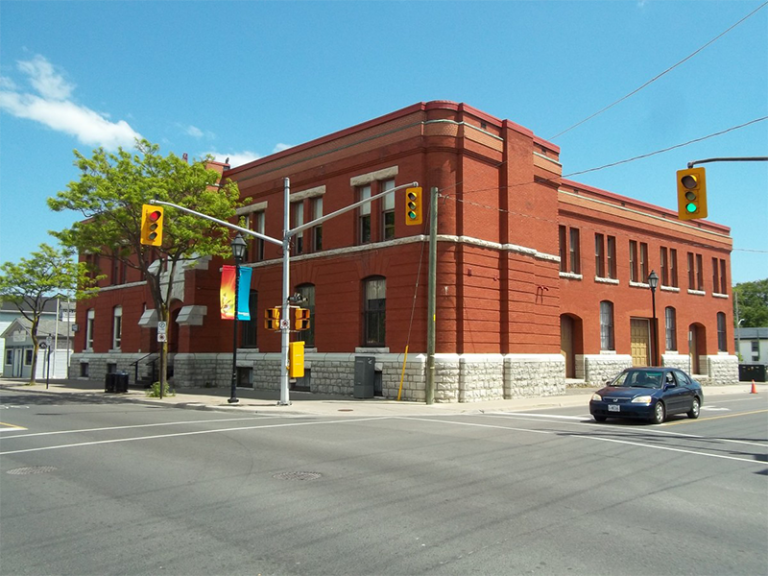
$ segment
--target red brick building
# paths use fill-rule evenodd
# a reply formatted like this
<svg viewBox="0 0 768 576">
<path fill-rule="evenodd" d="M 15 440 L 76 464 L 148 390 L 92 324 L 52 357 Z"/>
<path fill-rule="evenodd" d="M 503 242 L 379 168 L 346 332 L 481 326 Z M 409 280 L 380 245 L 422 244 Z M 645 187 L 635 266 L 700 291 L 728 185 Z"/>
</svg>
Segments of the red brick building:
<svg viewBox="0 0 768 576">
<path fill-rule="evenodd" d="M 239 211 L 250 229 L 282 239 L 284 178 L 290 178 L 291 229 L 394 187 L 416 181 L 423 188 L 427 207 L 431 188 L 438 190 L 436 304 L 436 400 L 457 401 L 561 393 L 570 377 L 596 385 L 629 364 L 669 363 L 693 372 L 702 383 L 723 383 L 737 380 L 737 360 L 732 351 L 729 228 L 706 221 L 680 222 L 675 212 L 562 179 L 558 148 L 508 120 L 500 120 L 464 104 L 438 101 L 415 105 L 233 169 L 222 165 L 223 177 L 235 180 L 250 203 Z M 429 216 L 422 226 L 406 226 L 403 189 L 309 229 L 294 239 L 291 256 L 291 288 L 305 297 L 312 312 L 312 331 L 293 335 L 305 339 L 307 375 L 294 385 L 314 391 L 352 393 L 355 356 L 375 356 L 378 392 L 390 398 L 398 395 L 406 345 L 409 349 L 402 392 L 405 399 L 424 400 Z M 155 318 L 142 279 L 125 276 L 113 269 L 99 297 L 79 308 L 75 365 L 82 375 L 100 379 L 108 368 L 144 373 L 153 359 Z M 169 339 L 176 386 L 228 385 L 231 372 L 232 324 L 219 318 L 220 260 L 203 259 L 176 277 Z M 263 309 L 281 305 L 282 264 L 280 247 L 251 238 L 246 265 L 253 268 L 250 323 L 242 323 L 237 352 L 240 384 L 270 389 L 279 387 L 280 335 L 263 328 Z M 652 296 L 648 278 L 653 269 L 661 280 L 654 294 L 659 340 L 654 348 Z M 102 256 L 103 270 L 112 264 Z"/>
</svg>

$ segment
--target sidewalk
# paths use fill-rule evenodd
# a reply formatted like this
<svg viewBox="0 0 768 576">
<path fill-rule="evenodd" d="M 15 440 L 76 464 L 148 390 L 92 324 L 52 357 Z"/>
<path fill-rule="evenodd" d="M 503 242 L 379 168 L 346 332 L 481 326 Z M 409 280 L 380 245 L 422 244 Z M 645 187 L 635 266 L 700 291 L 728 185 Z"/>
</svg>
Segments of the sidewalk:
<svg viewBox="0 0 768 576">
<path fill-rule="evenodd" d="M 78 396 L 92 400 L 121 401 L 190 409 L 300 416 L 396 416 L 465 414 L 490 412 L 530 410 L 563 407 L 583 406 L 587 414 L 589 399 L 597 388 L 569 388 L 565 395 L 468 403 L 436 403 L 429 405 L 422 403 L 392 400 L 383 398 L 357 399 L 347 396 L 337 396 L 291 391 L 289 395 L 291 404 L 287 406 L 277 405 L 280 397 L 279 391 L 237 388 L 239 403 L 228 404 L 230 388 L 194 389 L 186 388 L 162 399 L 147 397 L 144 388 L 130 387 L 128 393 L 105 393 L 103 385 L 93 381 L 75 379 L 61 380 L 51 380 L 47 390 L 45 380 L 29 387 L 25 380 L 0 378 L 0 389 L 8 389 L 26 393 L 61 394 L 71 397 Z M 715 396 L 726 394 L 750 394 L 752 385 L 745 383 L 704 388 L 705 406 Z M 768 384 L 757 384 L 758 393 L 768 393 Z"/>
</svg>

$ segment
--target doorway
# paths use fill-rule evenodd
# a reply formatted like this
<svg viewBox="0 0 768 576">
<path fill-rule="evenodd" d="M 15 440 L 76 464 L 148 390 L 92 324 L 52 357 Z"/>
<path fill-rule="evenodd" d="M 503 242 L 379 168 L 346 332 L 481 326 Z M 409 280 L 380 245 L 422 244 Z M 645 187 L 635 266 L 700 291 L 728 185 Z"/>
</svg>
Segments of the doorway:
<svg viewBox="0 0 768 576">
<path fill-rule="evenodd" d="M 633 367 L 644 367 L 650 365 L 650 323 L 648 319 L 638 318 L 631 318 L 631 354 Z"/>
</svg>

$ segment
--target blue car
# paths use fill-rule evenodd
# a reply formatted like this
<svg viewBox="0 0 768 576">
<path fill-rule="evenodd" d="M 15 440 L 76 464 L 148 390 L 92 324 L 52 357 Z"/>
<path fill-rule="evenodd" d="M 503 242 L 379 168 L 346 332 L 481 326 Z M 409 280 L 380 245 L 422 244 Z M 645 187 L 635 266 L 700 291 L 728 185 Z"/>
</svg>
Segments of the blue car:
<svg viewBox="0 0 768 576">
<path fill-rule="evenodd" d="M 654 368 L 630 368 L 623 371 L 604 388 L 596 392 L 592 397 L 590 403 L 590 412 L 596 422 L 604 422 L 608 418 L 644 419 L 657 424 L 664 422 L 669 415 L 684 413 L 693 419 L 698 418 L 703 401 L 703 394 L 701 385 L 684 372 L 676 368 L 656 367 Z"/>
</svg>

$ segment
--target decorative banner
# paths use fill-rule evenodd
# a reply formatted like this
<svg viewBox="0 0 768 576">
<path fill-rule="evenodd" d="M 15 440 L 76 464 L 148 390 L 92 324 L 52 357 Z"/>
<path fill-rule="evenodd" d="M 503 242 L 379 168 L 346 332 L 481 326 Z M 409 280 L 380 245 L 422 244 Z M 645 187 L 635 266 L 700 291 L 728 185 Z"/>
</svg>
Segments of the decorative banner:
<svg viewBox="0 0 768 576">
<path fill-rule="evenodd" d="M 222 268 L 222 280 L 220 293 L 221 313 L 221 319 L 230 320 L 234 319 L 235 290 L 235 266 L 225 265 Z M 241 267 L 239 276 L 238 313 L 238 321 L 250 321 L 249 302 L 252 269 Z"/>
</svg>

